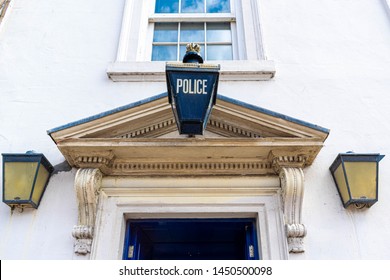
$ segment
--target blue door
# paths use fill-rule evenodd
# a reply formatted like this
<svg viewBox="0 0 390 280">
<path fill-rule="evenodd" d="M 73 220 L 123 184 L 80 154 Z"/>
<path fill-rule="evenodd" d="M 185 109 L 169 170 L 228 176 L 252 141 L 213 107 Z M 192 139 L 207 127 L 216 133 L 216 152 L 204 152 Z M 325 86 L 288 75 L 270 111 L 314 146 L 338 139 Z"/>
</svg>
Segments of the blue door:
<svg viewBox="0 0 390 280">
<path fill-rule="evenodd" d="M 255 219 L 149 219 L 147 220 L 128 220 L 127 224 L 125 244 L 123 259 L 136 260 L 236 260 L 259 259 L 259 251 L 258 251 Z"/>
</svg>

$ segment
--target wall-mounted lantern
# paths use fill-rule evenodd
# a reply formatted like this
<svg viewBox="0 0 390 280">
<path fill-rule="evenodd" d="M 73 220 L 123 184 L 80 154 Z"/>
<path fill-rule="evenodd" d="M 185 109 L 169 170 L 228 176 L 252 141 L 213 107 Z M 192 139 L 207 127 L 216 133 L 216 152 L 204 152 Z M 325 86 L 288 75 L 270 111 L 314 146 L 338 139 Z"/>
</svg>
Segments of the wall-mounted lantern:
<svg viewBox="0 0 390 280">
<path fill-rule="evenodd" d="M 183 59 L 183 63 L 166 63 L 166 74 L 168 95 L 169 103 L 171 104 L 177 125 L 180 134 L 197 135 L 203 135 L 213 106 L 216 102 L 220 65 L 203 64 L 203 58 L 199 55 L 200 47 L 198 44 L 191 43 L 187 45 L 187 51 Z"/>
<path fill-rule="evenodd" d="M 354 205 L 358 208 L 370 207 L 378 201 L 378 171 L 379 161 L 385 156 L 378 154 L 366 154 L 344 153 L 340 153 L 330 167 L 331 172 L 344 207 L 345 208 L 351 205 Z"/>
<path fill-rule="evenodd" d="M 51 175 L 54 169 L 53 167 L 43 154 L 30 151 L 24 154 L 2 154 L 3 158 L 3 202 L 5 203 L 13 209 L 17 207 L 22 209 L 26 207 L 38 208 Z"/>
</svg>

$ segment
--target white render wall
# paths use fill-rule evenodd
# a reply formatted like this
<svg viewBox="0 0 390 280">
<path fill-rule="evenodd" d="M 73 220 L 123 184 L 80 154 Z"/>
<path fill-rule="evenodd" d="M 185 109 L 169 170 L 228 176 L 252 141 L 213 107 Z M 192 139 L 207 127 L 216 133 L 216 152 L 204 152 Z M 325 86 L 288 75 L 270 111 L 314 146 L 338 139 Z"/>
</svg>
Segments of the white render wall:
<svg viewBox="0 0 390 280">
<path fill-rule="evenodd" d="M 309 228 L 305 240 L 306 253 L 290 255 L 290 259 L 390 259 L 390 173 L 386 172 L 390 167 L 390 14 L 386 0 L 298 0 L 294 1 L 274 0 L 260 0 L 263 37 L 267 58 L 276 62 L 276 76 L 272 81 L 252 82 L 221 82 L 219 90 L 221 94 L 331 129 L 325 145 L 313 165 L 306 169 L 303 222 Z M 116 59 L 124 0 L 82 0 L 75 5 L 59 0 L 13 0 L 7 16 L 0 27 L 0 152 L 24 152 L 32 149 L 45 154 L 54 166 L 64 160 L 45 130 L 167 91 L 164 83 L 115 83 L 107 78 L 106 67 Z M 75 170 L 53 176 L 38 210 L 15 211 L 12 215 L 8 206 L 0 202 L 0 259 L 67 259 L 78 258 L 73 255 L 72 227 L 77 223 L 77 208 L 73 185 Z M 352 151 L 359 152 L 378 152 L 387 156 L 380 163 L 379 185 L 379 202 L 366 211 L 347 210 L 343 208 L 328 169 L 338 152 Z"/>
</svg>

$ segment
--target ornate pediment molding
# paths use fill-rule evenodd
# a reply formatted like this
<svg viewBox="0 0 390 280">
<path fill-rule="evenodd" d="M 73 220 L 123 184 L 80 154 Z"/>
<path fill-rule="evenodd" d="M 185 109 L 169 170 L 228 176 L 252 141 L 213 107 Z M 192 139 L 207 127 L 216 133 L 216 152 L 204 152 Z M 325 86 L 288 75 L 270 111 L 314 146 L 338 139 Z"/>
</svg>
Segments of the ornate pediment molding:
<svg viewBox="0 0 390 280">
<path fill-rule="evenodd" d="M 103 174 L 112 175 L 218 175 L 278 174 L 282 167 L 297 166 L 301 168 L 311 164 L 321 148 L 329 132 L 328 130 L 284 115 L 237 101 L 220 95 L 210 117 L 205 136 L 190 138 L 178 134 L 174 118 L 165 93 L 142 101 L 131 104 L 53 129 L 48 132 L 71 166 L 79 168 L 98 168 Z"/>
</svg>

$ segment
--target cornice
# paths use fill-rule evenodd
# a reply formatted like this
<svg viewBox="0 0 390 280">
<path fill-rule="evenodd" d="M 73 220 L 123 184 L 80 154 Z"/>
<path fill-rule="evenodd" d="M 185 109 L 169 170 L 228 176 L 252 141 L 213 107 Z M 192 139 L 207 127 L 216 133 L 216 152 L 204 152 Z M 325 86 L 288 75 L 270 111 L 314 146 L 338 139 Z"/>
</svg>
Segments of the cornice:
<svg viewBox="0 0 390 280">
<path fill-rule="evenodd" d="M 58 147 L 71 165 L 77 168 L 97 168 L 107 175 L 173 175 L 211 175 L 215 174 L 232 175 L 277 174 L 281 167 L 297 167 L 302 168 L 311 164 L 323 145 L 320 140 L 291 138 L 287 139 L 269 138 L 214 138 L 210 139 L 196 138 L 173 139 L 167 138 L 136 138 L 130 139 L 114 138 L 112 139 L 69 139 L 58 144 Z"/>
</svg>

